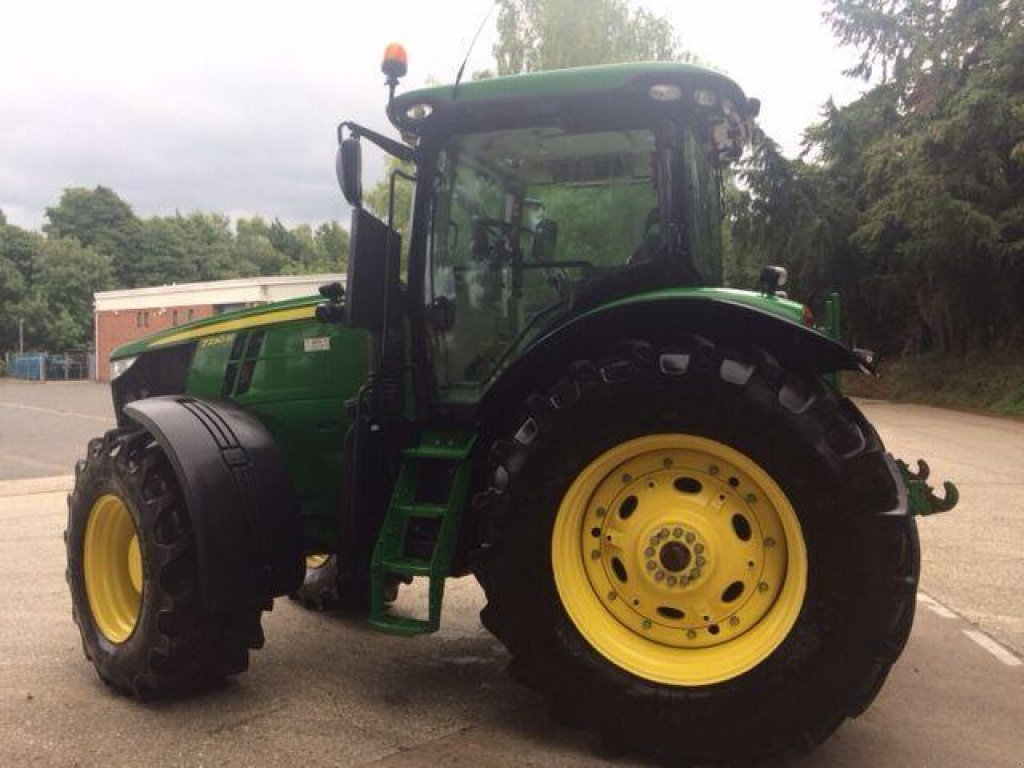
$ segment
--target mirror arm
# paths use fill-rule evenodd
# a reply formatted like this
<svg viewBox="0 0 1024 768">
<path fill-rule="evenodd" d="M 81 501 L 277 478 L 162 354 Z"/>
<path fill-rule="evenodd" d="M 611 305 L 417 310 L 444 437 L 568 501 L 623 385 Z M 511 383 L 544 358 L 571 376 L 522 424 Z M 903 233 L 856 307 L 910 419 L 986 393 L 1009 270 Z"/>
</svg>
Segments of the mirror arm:
<svg viewBox="0 0 1024 768">
<path fill-rule="evenodd" d="M 354 137 L 364 137 L 389 154 L 403 161 L 414 163 L 416 159 L 416 153 L 414 149 L 402 143 L 353 122 L 347 121 L 341 123 L 338 127 L 338 138 L 339 144 L 343 137 L 343 132 L 346 128 Z"/>
</svg>

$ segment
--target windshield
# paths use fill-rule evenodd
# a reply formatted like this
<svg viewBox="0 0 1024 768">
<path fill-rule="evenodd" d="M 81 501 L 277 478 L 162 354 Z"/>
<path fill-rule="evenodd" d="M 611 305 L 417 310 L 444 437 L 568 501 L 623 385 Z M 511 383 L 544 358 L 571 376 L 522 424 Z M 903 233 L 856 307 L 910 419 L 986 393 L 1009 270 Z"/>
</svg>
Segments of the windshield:
<svg viewBox="0 0 1024 768">
<path fill-rule="evenodd" d="M 428 246 L 430 264 L 429 301 L 445 320 L 436 324 L 433 347 L 439 386 L 443 389 L 475 388 L 486 382 L 516 348 L 522 346 L 589 284 L 657 259 L 664 249 L 658 194 L 658 144 L 654 133 L 646 128 L 574 132 L 559 126 L 543 126 L 459 136 L 451 140 L 439 154 Z M 692 178 L 700 174 L 687 167 L 681 175 Z M 682 158 L 684 147 L 681 143 L 676 153 Z"/>
</svg>

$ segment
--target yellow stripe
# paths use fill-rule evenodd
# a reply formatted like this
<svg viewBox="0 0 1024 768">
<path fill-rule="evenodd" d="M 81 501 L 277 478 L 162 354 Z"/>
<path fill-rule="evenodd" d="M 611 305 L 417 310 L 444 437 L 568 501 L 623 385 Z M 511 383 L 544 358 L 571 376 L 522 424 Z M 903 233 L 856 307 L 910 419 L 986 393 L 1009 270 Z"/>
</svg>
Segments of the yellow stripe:
<svg viewBox="0 0 1024 768">
<path fill-rule="evenodd" d="M 297 320 L 312 319 L 315 315 L 316 306 L 305 306 L 234 319 L 186 330 L 162 338 L 153 342 L 152 347 L 162 346 L 204 336 L 230 332 L 267 325 L 287 322 Z"/>
</svg>

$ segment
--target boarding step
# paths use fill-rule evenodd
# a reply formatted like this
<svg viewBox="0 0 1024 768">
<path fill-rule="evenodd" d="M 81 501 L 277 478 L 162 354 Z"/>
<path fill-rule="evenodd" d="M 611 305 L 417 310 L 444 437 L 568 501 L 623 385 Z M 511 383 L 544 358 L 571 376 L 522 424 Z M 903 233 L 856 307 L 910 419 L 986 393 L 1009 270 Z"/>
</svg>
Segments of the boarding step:
<svg viewBox="0 0 1024 768">
<path fill-rule="evenodd" d="M 428 431 L 423 433 L 418 444 L 402 452 L 402 463 L 374 551 L 371 566 L 371 606 L 369 623 L 378 630 L 392 634 L 408 636 L 433 632 L 439 628 L 445 580 L 450 571 L 462 513 L 468 497 L 471 466 L 469 459 L 476 433 L 457 431 Z M 427 618 L 416 618 L 392 614 L 384 599 L 388 579 L 395 577 L 429 578 Z M 437 521 L 435 532 L 418 520 Z M 423 525 L 433 539 L 423 537 Z M 421 499 L 423 492 L 431 498 Z M 431 490 L 421 491 L 421 485 Z"/>
</svg>

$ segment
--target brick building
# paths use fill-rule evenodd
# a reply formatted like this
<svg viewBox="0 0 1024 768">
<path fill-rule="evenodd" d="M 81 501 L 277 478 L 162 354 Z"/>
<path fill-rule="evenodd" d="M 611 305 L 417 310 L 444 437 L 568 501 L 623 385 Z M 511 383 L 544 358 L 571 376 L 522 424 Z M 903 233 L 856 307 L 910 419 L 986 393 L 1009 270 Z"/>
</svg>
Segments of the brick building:
<svg viewBox="0 0 1024 768">
<path fill-rule="evenodd" d="M 334 281 L 345 282 L 345 274 L 317 274 L 309 275 L 246 278 L 207 282 L 178 284 L 132 289 L 98 292 L 94 294 L 95 323 L 96 374 L 99 381 L 109 381 L 109 356 L 116 347 L 155 332 L 220 313 L 282 300 L 316 294 L 319 285 Z"/>
</svg>

